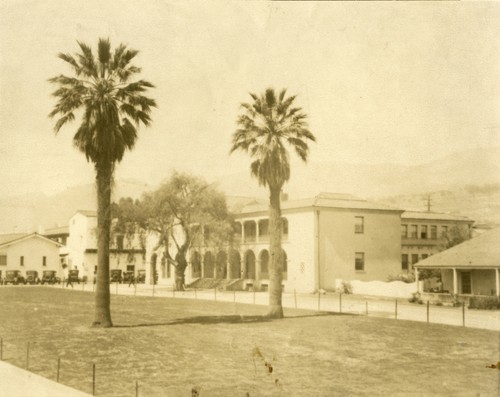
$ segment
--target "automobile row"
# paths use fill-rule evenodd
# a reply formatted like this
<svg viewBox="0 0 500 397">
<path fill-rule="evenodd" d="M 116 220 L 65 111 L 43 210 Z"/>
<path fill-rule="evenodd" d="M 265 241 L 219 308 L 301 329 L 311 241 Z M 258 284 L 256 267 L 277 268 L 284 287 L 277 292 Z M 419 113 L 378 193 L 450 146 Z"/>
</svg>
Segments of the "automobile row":
<svg viewBox="0 0 500 397">
<path fill-rule="evenodd" d="M 38 284 L 60 284 L 63 280 L 58 276 L 56 271 L 52 270 L 44 270 L 40 276 L 39 271 L 31 270 L 27 270 L 24 276 L 20 270 L 6 270 L 4 279 L 0 277 L 0 285 L 9 285 L 7 284 L 18 285 L 20 284 L 25 285 L 29 284 L 33 285 Z M 120 269 L 114 269 L 110 271 L 110 282 L 125 283 L 144 283 L 146 277 L 145 270 L 139 270 L 136 277 L 133 271 L 122 272 Z M 68 270 L 68 277 L 64 282 L 77 283 L 85 283 L 88 281 L 86 276 L 80 277 L 78 270 Z"/>
</svg>

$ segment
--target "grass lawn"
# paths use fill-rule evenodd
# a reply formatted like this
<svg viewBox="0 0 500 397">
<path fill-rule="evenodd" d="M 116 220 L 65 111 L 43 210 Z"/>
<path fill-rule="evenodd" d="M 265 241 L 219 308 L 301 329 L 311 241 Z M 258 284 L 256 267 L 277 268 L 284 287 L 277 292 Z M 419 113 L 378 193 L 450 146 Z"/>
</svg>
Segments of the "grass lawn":
<svg viewBox="0 0 500 397">
<path fill-rule="evenodd" d="M 462 396 L 496 396 L 499 392 L 499 371 L 485 366 L 499 361 L 499 332 L 350 315 L 329 314 L 285 309 L 286 320 L 264 321 L 259 317 L 264 308 L 241 304 L 150 297 L 112 296 L 112 314 L 115 327 L 111 329 L 93 329 L 89 327 L 93 319 L 93 293 L 52 288 L 19 286 L 0 288 L 0 336 L 3 340 L 3 360 L 21 367 L 25 367 L 27 346 L 30 341 L 29 370 L 51 379 L 56 378 L 57 358 L 61 358 L 60 382 L 86 392 L 92 393 L 92 363 L 96 364 L 96 396 L 135 396 L 135 380 L 139 381 L 139 396 L 190 396 L 193 385 L 201 387 L 200 396 L 266 396 L 431 395 Z M 274 368 L 271 374 L 265 362 Z"/>
</svg>

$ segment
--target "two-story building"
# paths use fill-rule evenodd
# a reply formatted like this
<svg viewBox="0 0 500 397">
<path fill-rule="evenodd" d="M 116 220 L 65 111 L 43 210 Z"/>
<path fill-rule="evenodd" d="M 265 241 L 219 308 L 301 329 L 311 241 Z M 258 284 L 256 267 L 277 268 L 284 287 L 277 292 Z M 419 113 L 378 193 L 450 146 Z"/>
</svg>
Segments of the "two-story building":
<svg viewBox="0 0 500 397">
<path fill-rule="evenodd" d="M 442 213 L 430 212 L 404 211 L 401 216 L 401 269 L 404 273 L 412 271 L 415 264 L 424 259 L 448 248 L 454 240 L 461 241 L 471 238 L 473 220 L 462 216 Z"/>
<path fill-rule="evenodd" d="M 94 280 L 94 273 L 97 268 L 97 213 L 93 211 L 78 210 L 69 220 L 69 233 L 66 246 L 67 253 L 66 262 L 70 269 L 78 269 L 80 277 L 87 277 L 88 280 Z M 122 234 L 114 234 L 110 246 L 110 269 L 121 269 L 123 272 L 128 271 L 133 271 L 136 276 L 138 271 L 145 269 L 145 249 L 138 235 L 126 236 Z"/>
<path fill-rule="evenodd" d="M 403 211 L 343 194 L 321 193 L 315 197 L 298 200 L 286 200 L 282 202 L 282 248 L 284 252 L 284 289 L 300 292 L 312 292 L 319 289 L 332 290 L 340 286 L 342 281 L 359 280 L 386 280 L 388 276 L 400 273 L 401 234 L 401 215 Z M 186 275 L 187 283 L 199 278 L 243 280 L 243 288 L 250 285 L 261 290 L 267 288 L 269 283 L 269 232 L 268 203 L 254 202 L 237 208 L 235 230 L 240 244 L 232 249 L 196 248 L 191 250 L 191 262 Z M 160 271 L 158 283 L 163 284 L 172 284 L 174 275 L 167 267 L 167 271 Z M 147 260 L 153 256 L 148 251 Z M 151 266 L 146 265 L 148 273 Z"/>
</svg>

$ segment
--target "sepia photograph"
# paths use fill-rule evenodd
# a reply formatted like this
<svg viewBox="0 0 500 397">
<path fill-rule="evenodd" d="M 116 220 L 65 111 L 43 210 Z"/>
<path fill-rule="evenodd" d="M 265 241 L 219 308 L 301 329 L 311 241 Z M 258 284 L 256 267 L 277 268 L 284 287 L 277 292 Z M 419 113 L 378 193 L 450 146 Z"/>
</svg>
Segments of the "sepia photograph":
<svg viewBox="0 0 500 397">
<path fill-rule="evenodd" d="M 499 396 L 500 389 L 500 1 L 384 1 L 86 0 L 0 0 L 0 397 L 108 397 Z"/>
</svg>

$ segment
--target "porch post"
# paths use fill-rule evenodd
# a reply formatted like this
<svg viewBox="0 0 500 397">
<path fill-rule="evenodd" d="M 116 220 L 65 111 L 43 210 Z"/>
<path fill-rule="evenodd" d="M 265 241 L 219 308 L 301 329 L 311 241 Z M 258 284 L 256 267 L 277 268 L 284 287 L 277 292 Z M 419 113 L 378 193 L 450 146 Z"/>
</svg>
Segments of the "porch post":
<svg viewBox="0 0 500 397">
<path fill-rule="evenodd" d="M 453 268 L 453 291 L 454 295 L 457 295 L 458 293 L 458 285 L 457 272 L 456 268 Z"/>
<path fill-rule="evenodd" d="M 500 297 L 500 269 L 498 268 L 495 269 L 496 277 L 496 296 L 499 297 Z"/>
<path fill-rule="evenodd" d="M 419 283 L 419 272 L 418 268 L 414 267 L 415 275 L 416 285 L 417 291 L 415 292 L 419 293 L 420 292 Z"/>
<path fill-rule="evenodd" d="M 255 221 L 256 227 L 256 231 L 255 242 L 258 243 L 259 243 L 260 238 L 259 237 L 259 220 L 257 220 Z"/>
</svg>

